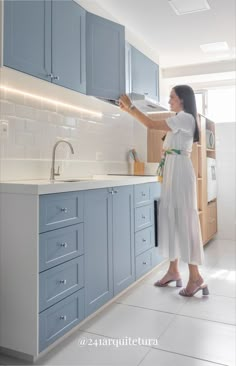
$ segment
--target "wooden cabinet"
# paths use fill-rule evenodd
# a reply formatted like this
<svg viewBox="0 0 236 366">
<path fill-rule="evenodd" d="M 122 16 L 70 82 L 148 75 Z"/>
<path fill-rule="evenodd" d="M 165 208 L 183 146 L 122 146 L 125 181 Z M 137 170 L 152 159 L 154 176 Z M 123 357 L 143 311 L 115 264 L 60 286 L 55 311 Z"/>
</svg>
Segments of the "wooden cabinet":
<svg viewBox="0 0 236 366">
<path fill-rule="evenodd" d="M 215 158 L 215 148 L 208 149 L 206 145 L 206 129 L 210 130 L 215 136 L 215 126 L 214 122 L 199 114 L 198 117 L 198 121 L 200 133 L 200 141 L 193 144 L 191 157 L 196 177 L 198 211 L 202 234 L 203 244 L 205 244 L 217 233 L 217 200 L 213 203 L 208 204 L 207 197 L 207 157 Z M 162 139 L 166 132 L 152 129 L 148 129 L 147 138 L 147 152 L 148 162 L 160 162 L 162 153 L 163 141 Z M 154 120 L 163 120 L 175 114 L 171 112 L 162 112 L 148 116 Z"/>
<path fill-rule="evenodd" d="M 119 96 L 125 92 L 125 32 L 123 26 L 88 12 L 73 0 L 44 0 L 40 1 L 28 0 L 4 0 L 4 65 L 64 87 L 89 95 L 112 100 L 118 100 Z"/>
<path fill-rule="evenodd" d="M 159 66 L 136 48 L 129 44 L 126 44 L 126 92 L 139 94 L 147 96 L 155 101 L 159 101 Z"/>
</svg>

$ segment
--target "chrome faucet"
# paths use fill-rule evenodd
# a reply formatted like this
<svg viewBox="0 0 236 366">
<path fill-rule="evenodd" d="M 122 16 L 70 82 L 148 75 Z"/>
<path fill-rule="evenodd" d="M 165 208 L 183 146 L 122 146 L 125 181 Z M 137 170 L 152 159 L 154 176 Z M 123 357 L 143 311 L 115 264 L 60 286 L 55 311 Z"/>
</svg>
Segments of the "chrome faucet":
<svg viewBox="0 0 236 366">
<path fill-rule="evenodd" d="M 51 169 L 50 180 L 55 180 L 55 176 L 60 176 L 59 165 L 57 171 L 56 173 L 55 171 L 55 159 L 56 149 L 59 144 L 63 142 L 69 145 L 70 149 L 71 149 L 71 153 L 74 154 L 74 150 L 73 147 L 70 142 L 69 142 L 65 140 L 60 140 L 56 142 L 53 148 L 52 157 L 52 162 Z"/>
</svg>

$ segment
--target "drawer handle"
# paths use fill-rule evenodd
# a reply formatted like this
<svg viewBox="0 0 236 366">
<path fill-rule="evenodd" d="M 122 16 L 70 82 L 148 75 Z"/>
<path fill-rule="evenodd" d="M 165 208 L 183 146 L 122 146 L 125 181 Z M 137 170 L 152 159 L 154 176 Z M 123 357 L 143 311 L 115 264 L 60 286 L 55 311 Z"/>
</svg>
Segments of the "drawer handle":
<svg viewBox="0 0 236 366">
<path fill-rule="evenodd" d="M 61 247 L 67 248 L 68 246 L 69 245 L 65 242 L 63 243 L 61 243 L 60 246 Z"/>
<path fill-rule="evenodd" d="M 68 208 L 61 208 L 61 212 L 67 213 L 68 212 Z"/>
<path fill-rule="evenodd" d="M 147 240 L 143 238 L 142 240 L 143 242 L 147 242 Z"/>
<path fill-rule="evenodd" d="M 145 265 L 148 263 L 144 262 L 142 263 Z"/>
<path fill-rule="evenodd" d="M 146 197 L 145 196 L 147 195 L 143 192 L 142 191 L 142 196 Z"/>
<path fill-rule="evenodd" d="M 60 284 L 62 284 L 66 285 L 67 281 L 65 280 L 60 280 L 60 282 L 59 280 Z"/>
<path fill-rule="evenodd" d="M 67 316 L 65 315 L 61 315 L 60 318 L 60 320 L 62 320 L 66 321 L 67 320 Z"/>
<path fill-rule="evenodd" d="M 146 219 L 146 216 L 142 214 L 142 219 Z"/>
</svg>

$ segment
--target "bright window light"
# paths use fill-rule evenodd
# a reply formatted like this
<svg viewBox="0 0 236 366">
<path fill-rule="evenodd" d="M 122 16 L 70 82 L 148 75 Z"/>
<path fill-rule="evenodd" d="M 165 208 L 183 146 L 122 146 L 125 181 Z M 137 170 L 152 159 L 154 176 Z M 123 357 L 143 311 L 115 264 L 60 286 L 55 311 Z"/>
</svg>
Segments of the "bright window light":
<svg viewBox="0 0 236 366">
<path fill-rule="evenodd" d="M 217 123 L 228 122 L 236 122 L 236 106 L 235 104 L 236 92 L 235 86 L 233 87 L 222 88 L 214 89 L 208 89 L 208 109 L 207 116 L 215 122 Z"/>
</svg>

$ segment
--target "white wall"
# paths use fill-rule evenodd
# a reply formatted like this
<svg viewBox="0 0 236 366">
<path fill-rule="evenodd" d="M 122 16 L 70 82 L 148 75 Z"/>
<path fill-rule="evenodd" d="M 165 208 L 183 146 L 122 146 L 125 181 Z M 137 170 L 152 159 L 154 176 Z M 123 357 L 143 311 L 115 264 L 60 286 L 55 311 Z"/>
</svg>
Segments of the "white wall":
<svg viewBox="0 0 236 366">
<path fill-rule="evenodd" d="M 236 200 L 235 196 L 236 178 L 236 123 L 216 123 L 216 148 L 217 170 L 217 183 L 218 185 L 217 190 L 218 198 L 217 196 L 218 212 L 218 237 L 222 239 L 236 240 Z"/>
</svg>

